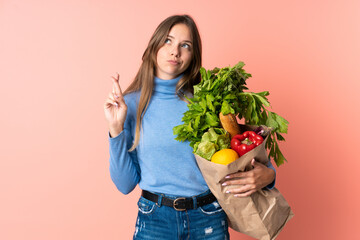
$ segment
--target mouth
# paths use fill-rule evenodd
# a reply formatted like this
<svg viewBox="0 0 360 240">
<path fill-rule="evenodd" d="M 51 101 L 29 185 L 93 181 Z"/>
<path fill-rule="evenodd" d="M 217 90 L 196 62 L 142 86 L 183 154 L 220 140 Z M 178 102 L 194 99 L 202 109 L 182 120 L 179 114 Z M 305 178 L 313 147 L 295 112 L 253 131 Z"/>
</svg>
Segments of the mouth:
<svg viewBox="0 0 360 240">
<path fill-rule="evenodd" d="M 173 65 L 177 65 L 180 63 L 178 61 L 172 60 L 168 60 L 169 63 Z"/>
</svg>

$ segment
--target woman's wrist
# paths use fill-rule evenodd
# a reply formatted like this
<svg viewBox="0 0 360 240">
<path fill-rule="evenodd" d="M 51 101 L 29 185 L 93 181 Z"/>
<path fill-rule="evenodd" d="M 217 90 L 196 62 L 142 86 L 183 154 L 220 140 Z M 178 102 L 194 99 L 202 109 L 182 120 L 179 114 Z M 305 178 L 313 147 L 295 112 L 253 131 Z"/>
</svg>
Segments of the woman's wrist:
<svg viewBox="0 0 360 240">
<path fill-rule="evenodd" d="M 109 128 L 110 137 L 113 138 L 119 135 L 123 130 L 123 128 L 121 127 L 119 128 Z"/>
</svg>

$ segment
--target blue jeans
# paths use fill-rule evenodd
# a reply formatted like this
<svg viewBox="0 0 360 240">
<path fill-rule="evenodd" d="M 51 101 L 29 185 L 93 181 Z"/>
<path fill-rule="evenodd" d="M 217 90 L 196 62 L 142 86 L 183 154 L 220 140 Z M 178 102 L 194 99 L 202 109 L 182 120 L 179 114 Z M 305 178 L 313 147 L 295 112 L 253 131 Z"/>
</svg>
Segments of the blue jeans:
<svg viewBox="0 0 360 240">
<path fill-rule="evenodd" d="M 138 217 L 136 222 L 135 231 L 133 239 L 140 240 L 180 240 L 184 239 L 191 240 L 196 239 L 219 240 L 225 240 L 229 239 L 228 225 L 227 218 L 225 213 L 217 201 L 194 209 L 182 211 L 178 211 L 171 207 L 162 206 L 146 199 L 141 196 L 138 202 Z M 164 196 L 175 199 L 177 198 L 177 196 L 169 195 Z M 205 195 L 209 193 L 208 191 L 200 195 Z"/>
</svg>

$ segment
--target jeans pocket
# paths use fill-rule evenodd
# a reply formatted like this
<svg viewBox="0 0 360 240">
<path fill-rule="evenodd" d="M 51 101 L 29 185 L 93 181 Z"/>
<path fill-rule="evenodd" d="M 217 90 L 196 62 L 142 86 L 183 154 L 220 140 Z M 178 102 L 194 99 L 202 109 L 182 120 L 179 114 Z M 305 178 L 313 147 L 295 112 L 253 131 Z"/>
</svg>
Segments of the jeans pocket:
<svg viewBox="0 0 360 240">
<path fill-rule="evenodd" d="M 153 202 L 148 200 L 141 196 L 138 202 L 138 206 L 139 212 L 145 215 L 149 215 L 153 213 L 156 209 L 157 207 L 156 203 Z"/>
<path fill-rule="evenodd" d="M 222 212 L 224 211 L 218 202 L 219 201 L 215 201 L 212 203 L 208 204 L 201 207 L 198 207 L 199 211 L 204 214 L 207 215 L 211 215 Z"/>
</svg>

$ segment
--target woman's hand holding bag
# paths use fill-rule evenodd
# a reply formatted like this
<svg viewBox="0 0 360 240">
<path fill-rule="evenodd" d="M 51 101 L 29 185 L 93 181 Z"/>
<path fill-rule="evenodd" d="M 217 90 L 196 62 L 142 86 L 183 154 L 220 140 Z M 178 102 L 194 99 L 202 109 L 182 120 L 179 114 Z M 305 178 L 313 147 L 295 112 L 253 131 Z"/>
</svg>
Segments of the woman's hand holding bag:
<svg viewBox="0 0 360 240">
<path fill-rule="evenodd" d="M 243 172 L 238 172 L 230 174 L 226 176 L 222 186 L 227 186 L 234 185 L 234 187 L 237 185 L 237 188 L 233 188 L 227 193 L 233 194 L 236 197 L 245 197 L 249 196 L 255 192 L 267 186 L 274 181 L 275 177 L 275 172 L 273 169 L 269 168 L 263 164 L 258 162 L 254 159 L 250 162 L 254 168 L 251 170 Z"/>
</svg>

